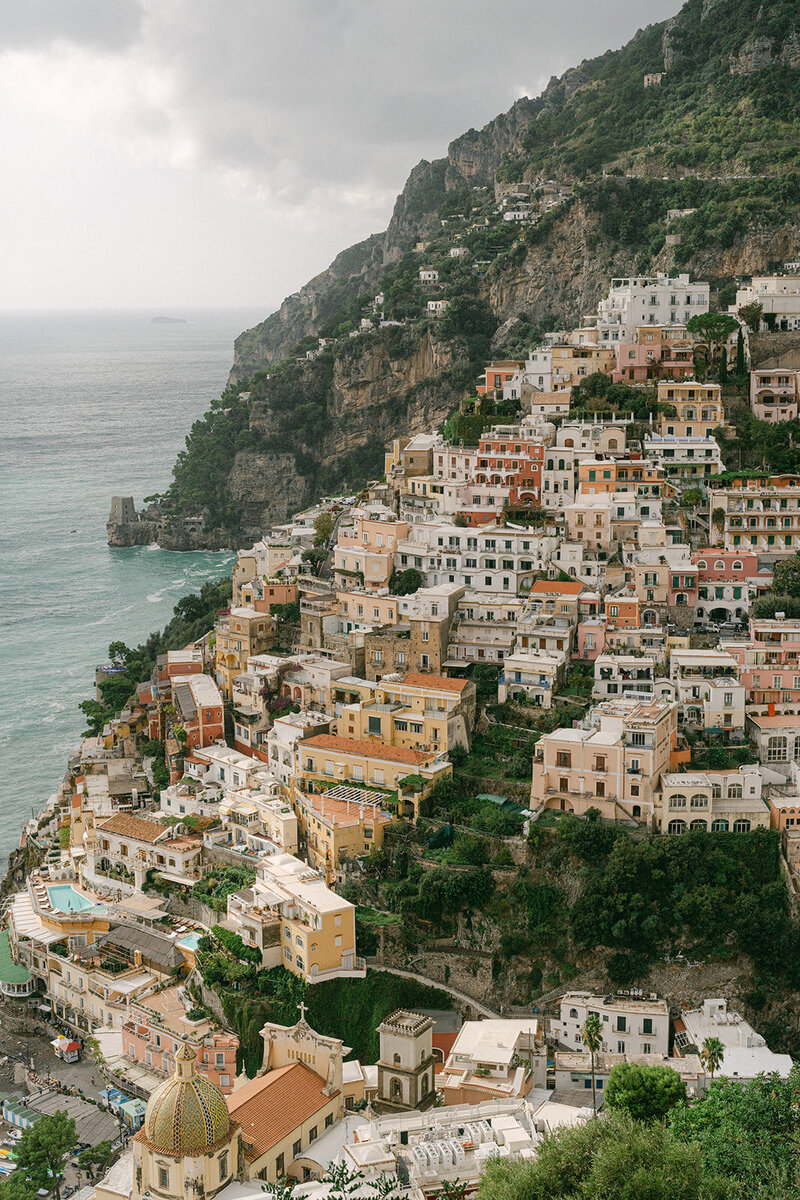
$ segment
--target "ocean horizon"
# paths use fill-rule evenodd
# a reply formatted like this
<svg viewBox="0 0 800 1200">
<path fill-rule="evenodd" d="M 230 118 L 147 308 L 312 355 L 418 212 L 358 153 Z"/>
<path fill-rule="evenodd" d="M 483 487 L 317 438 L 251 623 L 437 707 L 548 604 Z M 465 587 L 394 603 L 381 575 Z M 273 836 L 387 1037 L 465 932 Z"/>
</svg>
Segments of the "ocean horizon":
<svg viewBox="0 0 800 1200">
<path fill-rule="evenodd" d="M 228 571 L 232 553 L 174 553 L 154 547 L 108 548 L 105 527 L 112 494 L 132 495 L 137 502 L 170 484 L 172 466 L 192 424 L 224 388 L 233 359 L 234 337 L 266 316 L 270 309 L 153 308 L 0 311 L 0 396 L 6 421 L 0 454 L 0 501 L 4 515 L 0 544 L 5 569 L 0 584 L 0 620 L 3 632 L 3 668 L 0 680 L 0 788 L 3 821 L 0 825 L 0 856 L 4 861 L 19 840 L 21 826 L 55 792 L 86 725 L 78 702 L 94 696 L 94 666 L 106 660 L 109 641 L 120 639 L 133 646 L 168 622 L 178 598 Z M 159 316 L 186 318 L 186 322 L 152 322 Z"/>
</svg>

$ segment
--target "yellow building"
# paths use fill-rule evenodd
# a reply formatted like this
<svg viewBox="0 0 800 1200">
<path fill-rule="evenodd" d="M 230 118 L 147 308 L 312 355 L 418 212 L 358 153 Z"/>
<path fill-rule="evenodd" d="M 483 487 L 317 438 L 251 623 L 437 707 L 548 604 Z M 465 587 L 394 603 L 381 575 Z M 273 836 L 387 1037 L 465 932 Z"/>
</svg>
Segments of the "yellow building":
<svg viewBox="0 0 800 1200">
<path fill-rule="evenodd" d="M 310 983 L 338 977 L 365 977 L 367 964 L 356 953 L 355 906 L 328 887 L 322 874 L 296 857 L 285 854 L 272 854 L 258 860 L 256 881 L 249 887 L 228 896 L 227 916 L 230 925 L 247 944 L 261 950 L 263 967 L 270 968 L 280 965 Z"/>
<path fill-rule="evenodd" d="M 575 346 L 565 344 L 552 346 L 552 387 L 554 391 L 569 390 L 591 374 L 601 372 L 610 376 L 614 370 L 616 358 L 615 348 L 588 344 Z"/>
<path fill-rule="evenodd" d="M 348 738 L 378 742 L 395 747 L 448 752 L 455 744 L 468 748 L 475 715 L 475 684 L 471 681 L 432 675 L 412 674 L 400 681 L 384 678 L 378 683 L 360 682 L 358 701 L 343 706 L 338 723 L 338 731 Z"/>
<path fill-rule="evenodd" d="M 304 740 L 296 745 L 295 787 L 304 792 L 327 791 L 333 784 L 347 784 L 357 787 L 365 785 L 394 794 L 405 804 L 405 815 L 416 816 L 418 812 L 416 800 L 407 794 L 409 790 L 404 781 L 412 779 L 414 795 L 425 795 L 438 779 L 452 776 L 452 766 L 443 751 L 424 751 L 398 746 L 386 746 L 379 742 L 322 734 Z"/>
<path fill-rule="evenodd" d="M 662 435 L 673 435 L 677 437 L 712 437 L 715 430 L 725 423 L 724 409 L 720 384 L 702 384 L 694 380 L 679 381 L 673 380 L 662 380 L 658 385 L 658 403 L 672 406 L 675 410 L 675 416 L 661 415 L 653 427 Z"/>
<path fill-rule="evenodd" d="M 216 681 L 226 700 L 232 699 L 234 677 L 246 670 L 249 657 L 265 652 L 274 641 L 273 620 L 269 615 L 248 607 L 232 607 L 228 612 L 221 615 L 216 623 L 215 666 Z"/>
<path fill-rule="evenodd" d="M 321 794 L 304 792 L 298 788 L 294 789 L 293 803 L 297 814 L 301 838 L 304 842 L 309 862 L 324 874 L 328 883 L 333 883 L 337 870 L 383 846 L 385 828 L 393 821 L 393 815 L 385 806 L 386 796 L 382 793 L 338 785 Z"/>
</svg>

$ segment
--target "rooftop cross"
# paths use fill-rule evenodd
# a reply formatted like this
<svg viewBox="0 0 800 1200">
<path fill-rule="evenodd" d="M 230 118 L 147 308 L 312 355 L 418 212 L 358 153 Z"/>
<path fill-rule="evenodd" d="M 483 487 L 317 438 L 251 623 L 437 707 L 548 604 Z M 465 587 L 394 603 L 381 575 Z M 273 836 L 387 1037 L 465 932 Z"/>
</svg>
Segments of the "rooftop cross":
<svg viewBox="0 0 800 1200">
<path fill-rule="evenodd" d="M 297 1007 L 300 1012 L 300 1017 L 301 1021 L 305 1019 L 306 1006 L 304 1002 L 301 1002 Z"/>
</svg>

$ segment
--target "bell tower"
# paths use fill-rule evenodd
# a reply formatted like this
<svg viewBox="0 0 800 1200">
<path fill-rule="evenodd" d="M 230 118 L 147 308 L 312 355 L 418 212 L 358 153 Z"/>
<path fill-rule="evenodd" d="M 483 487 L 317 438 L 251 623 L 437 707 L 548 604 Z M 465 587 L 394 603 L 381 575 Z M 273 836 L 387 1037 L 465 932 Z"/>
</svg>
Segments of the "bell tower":
<svg viewBox="0 0 800 1200">
<path fill-rule="evenodd" d="M 380 1040 L 380 1057 L 378 1063 L 378 1087 L 375 1107 L 381 1111 L 397 1112 L 412 1109 L 426 1110 L 435 1103 L 434 1062 L 432 1043 L 433 1020 L 424 1015 L 399 1009 L 385 1019 L 378 1028 Z"/>
</svg>

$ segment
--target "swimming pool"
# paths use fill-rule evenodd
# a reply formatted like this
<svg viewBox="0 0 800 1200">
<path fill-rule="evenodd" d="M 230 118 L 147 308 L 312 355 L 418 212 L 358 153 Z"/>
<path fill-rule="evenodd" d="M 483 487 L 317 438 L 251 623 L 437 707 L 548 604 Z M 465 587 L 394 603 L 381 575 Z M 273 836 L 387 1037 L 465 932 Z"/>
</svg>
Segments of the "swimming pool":
<svg viewBox="0 0 800 1200">
<path fill-rule="evenodd" d="M 193 932 L 180 940 L 176 945 L 180 948 L 192 951 L 197 951 L 199 944 L 199 942 L 204 934 Z"/>
<path fill-rule="evenodd" d="M 47 887 L 47 892 L 53 909 L 62 913 L 79 912 L 84 912 L 91 909 L 102 910 L 103 906 L 94 904 L 78 892 L 72 885 L 55 885 Z"/>
</svg>

